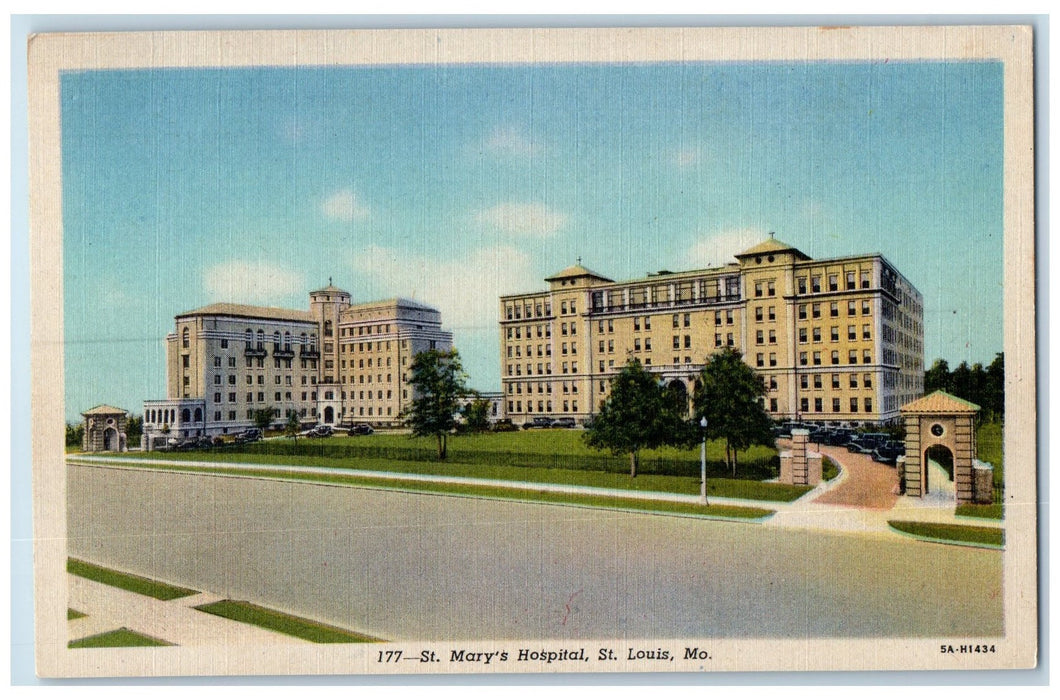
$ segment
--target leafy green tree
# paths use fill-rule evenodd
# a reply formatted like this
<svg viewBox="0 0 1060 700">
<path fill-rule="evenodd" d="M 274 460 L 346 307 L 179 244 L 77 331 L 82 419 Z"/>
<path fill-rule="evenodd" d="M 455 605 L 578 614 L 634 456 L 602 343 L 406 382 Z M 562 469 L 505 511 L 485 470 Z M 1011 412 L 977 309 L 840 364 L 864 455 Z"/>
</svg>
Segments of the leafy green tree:
<svg viewBox="0 0 1060 700">
<path fill-rule="evenodd" d="M 986 376 L 984 383 L 984 407 L 991 413 L 993 418 L 997 420 L 1002 420 L 1004 416 L 1005 401 L 1004 372 L 1004 353 L 997 353 L 994 359 L 985 370 Z"/>
<path fill-rule="evenodd" d="M 774 445 L 774 439 L 771 431 L 772 423 L 760 400 L 766 390 L 762 379 L 743 360 L 739 352 L 731 347 L 711 356 L 701 373 L 700 384 L 694 393 L 695 423 L 705 416 L 707 420 L 706 437 L 726 440 L 726 462 L 730 465 L 735 478 L 739 452 L 755 445 Z"/>
<path fill-rule="evenodd" d="M 929 394 L 937 390 L 949 391 L 950 383 L 950 372 L 948 362 L 944 359 L 939 358 L 935 360 L 930 369 L 925 372 L 924 383 L 924 388 L 925 394 Z"/>
<path fill-rule="evenodd" d="M 289 415 L 284 427 L 284 435 L 293 438 L 294 442 L 297 443 L 297 437 L 301 429 L 301 423 L 298 415 L 296 411 L 292 410 Z"/>
<path fill-rule="evenodd" d="M 595 416 L 583 435 L 586 444 L 596 449 L 609 449 L 614 455 L 628 454 L 630 458 L 630 477 L 636 478 L 639 464 L 639 452 L 644 449 L 651 449 L 666 445 L 681 444 L 687 440 L 688 427 L 683 418 L 683 409 L 670 393 L 663 389 L 658 380 L 640 364 L 639 360 L 633 359 L 627 363 L 612 381 L 610 394 L 607 400 L 601 403 L 599 415 Z"/>
<path fill-rule="evenodd" d="M 137 416 L 133 415 L 128 418 L 126 425 L 126 439 L 128 445 L 139 444 L 143 431 L 143 420 L 142 416 Z"/>
<path fill-rule="evenodd" d="M 414 387 L 414 397 L 404 417 L 406 424 L 410 426 L 414 436 L 434 436 L 437 441 L 439 461 L 447 458 L 447 436 L 457 425 L 455 417 L 458 413 L 460 396 L 467 393 L 466 378 L 458 353 L 455 349 L 445 351 L 431 350 L 417 354 L 414 358 L 410 370 L 409 383 Z"/>
<path fill-rule="evenodd" d="M 466 427 L 468 431 L 473 433 L 484 432 L 489 429 L 489 418 L 490 404 L 489 400 L 481 397 L 476 392 L 473 399 L 463 408 L 463 415 Z"/>
<path fill-rule="evenodd" d="M 267 430 L 271 424 L 275 411 L 271 405 L 262 409 L 258 409 L 254 411 L 253 416 L 254 426 L 263 431 Z"/>
<path fill-rule="evenodd" d="M 65 442 L 66 446 L 80 449 L 83 445 L 84 429 L 83 423 L 73 424 L 66 423 L 66 433 Z"/>
</svg>

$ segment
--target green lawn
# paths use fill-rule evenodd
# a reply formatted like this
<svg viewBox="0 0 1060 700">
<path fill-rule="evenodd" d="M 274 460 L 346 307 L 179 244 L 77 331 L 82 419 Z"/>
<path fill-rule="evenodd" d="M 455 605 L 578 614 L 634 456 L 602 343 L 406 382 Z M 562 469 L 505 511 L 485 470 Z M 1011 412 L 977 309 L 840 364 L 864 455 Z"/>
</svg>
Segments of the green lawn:
<svg viewBox="0 0 1060 700">
<path fill-rule="evenodd" d="M 1003 518 L 1003 504 L 997 503 L 988 505 L 972 504 L 963 504 L 956 507 L 955 514 L 958 516 L 1000 520 Z"/>
<path fill-rule="evenodd" d="M 132 592 L 162 600 L 170 600 L 195 594 L 199 591 L 174 586 L 149 579 L 112 570 L 72 558 L 68 558 L 67 565 L 67 571 L 72 574 L 108 585 Z"/>
<path fill-rule="evenodd" d="M 330 626 L 311 620 L 290 615 L 243 601 L 223 600 L 195 607 L 198 610 L 231 620 L 254 625 L 316 643 L 368 643 L 385 641 L 365 635 Z"/>
<path fill-rule="evenodd" d="M 171 643 L 150 637 L 126 628 L 115 630 L 72 641 L 67 646 L 72 649 L 83 648 L 141 647 L 174 646 Z"/>
<path fill-rule="evenodd" d="M 384 477 L 368 477 L 338 474 L 321 474 L 249 468 L 224 469 L 201 466 L 187 466 L 179 469 L 196 473 L 216 474 L 237 473 L 244 476 L 290 479 L 315 483 L 330 483 L 418 492 L 474 496 L 571 505 L 579 505 L 651 512 L 676 513 L 730 519 L 758 519 L 771 515 L 775 512 L 764 508 L 711 504 L 705 507 L 700 504 L 600 495 L 568 494 L 542 491 L 534 488 L 512 488 L 496 486 L 413 481 Z M 166 470 L 175 467 L 142 463 L 142 467 Z"/>
<path fill-rule="evenodd" d="M 1004 545 L 1004 530 L 999 528 L 926 522 L 893 520 L 887 522 L 891 527 L 902 532 L 921 537 L 953 542 L 962 542 L 1000 546 Z"/>
<path fill-rule="evenodd" d="M 389 472 L 397 474 L 421 474 L 586 486 L 637 491 L 694 495 L 700 492 L 700 476 L 672 476 L 645 473 L 631 479 L 626 473 L 589 470 L 514 466 L 499 464 L 470 464 L 452 461 L 408 461 L 379 458 L 347 458 L 220 451 L 204 452 L 155 452 L 122 455 L 149 460 L 204 461 L 224 463 L 250 463 L 328 467 Z M 708 496 L 787 502 L 794 500 L 807 492 L 809 487 L 716 477 L 707 479 Z"/>
</svg>

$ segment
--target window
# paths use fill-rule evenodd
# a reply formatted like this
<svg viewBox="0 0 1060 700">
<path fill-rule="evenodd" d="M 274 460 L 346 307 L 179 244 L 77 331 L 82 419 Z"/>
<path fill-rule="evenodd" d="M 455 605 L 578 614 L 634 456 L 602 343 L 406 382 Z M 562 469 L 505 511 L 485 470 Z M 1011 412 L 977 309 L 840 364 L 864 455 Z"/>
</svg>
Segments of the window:
<svg viewBox="0 0 1060 700">
<path fill-rule="evenodd" d="M 871 272 L 867 270 L 863 270 L 861 273 L 861 289 L 867 289 L 871 287 Z"/>
<path fill-rule="evenodd" d="M 823 398 L 819 397 L 814 397 L 814 411 L 819 413 L 823 411 Z"/>
<path fill-rule="evenodd" d="M 816 319 L 821 317 L 821 306 L 818 302 L 812 305 L 812 318 Z"/>
<path fill-rule="evenodd" d="M 850 350 L 848 354 L 848 364 L 857 364 L 857 354 L 856 350 Z"/>
<path fill-rule="evenodd" d="M 688 312 L 683 315 L 683 326 L 686 328 L 690 327 L 691 323 L 691 316 Z"/>
<path fill-rule="evenodd" d="M 832 374 L 832 380 L 831 384 L 833 389 L 840 389 L 840 374 Z"/>
<path fill-rule="evenodd" d="M 872 388 L 872 374 L 863 374 L 863 386 L 866 388 Z"/>
<path fill-rule="evenodd" d="M 804 327 L 800 327 L 798 330 L 798 341 L 801 345 L 807 343 L 807 329 Z"/>
<path fill-rule="evenodd" d="M 219 392 L 215 392 L 214 395 L 214 402 L 216 403 L 220 403 L 222 399 L 221 398 L 222 394 Z"/>
<path fill-rule="evenodd" d="M 214 367 L 218 368 L 222 366 L 221 357 L 219 356 L 215 356 L 214 359 Z M 189 356 L 183 356 L 186 358 Z M 187 367 L 187 365 L 184 366 Z"/>
<path fill-rule="evenodd" d="M 813 293 L 819 293 L 821 290 L 821 280 L 820 276 L 813 276 L 811 281 L 812 289 Z"/>
<path fill-rule="evenodd" d="M 190 333 L 189 328 L 185 327 L 182 332 L 182 348 L 187 349 L 190 347 Z"/>
<path fill-rule="evenodd" d="M 851 397 L 849 401 L 850 401 L 850 411 L 853 413 L 858 413 L 858 407 L 859 403 L 857 397 Z"/>
<path fill-rule="evenodd" d="M 870 324 L 864 324 L 862 328 L 862 338 L 866 340 L 871 339 L 871 328 Z"/>
<path fill-rule="evenodd" d="M 863 300 L 861 306 L 861 311 L 862 315 L 870 315 L 871 311 L 871 302 L 868 300 Z"/>
<path fill-rule="evenodd" d="M 768 331 L 768 342 L 771 344 L 776 344 L 776 332 L 773 328 Z"/>
<path fill-rule="evenodd" d="M 831 341 L 835 342 L 839 340 L 839 326 L 832 326 L 830 330 L 830 337 Z"/>
<path fill-rule="evenodd" d="M 872 412 L 872 401 L 871 397 L 864 397 L 864 412 Z"/>
<path fill-rule="evenodd" d="M 767 310 L 767 316 L 769 321 L 774 321 L 776 317 L 775 306 L 769 306 Z"/>
<path fill-rule="evenodd" d="M 733 311 L 731 310 L 727 310 L 726 313 L 726 324 L 728 325 L 732 325 L 734 320 Z"/>
<path fill-rule="evenodd" d="M 734 347 L 734 337 L 733 333 L 728 333 L 726 337 L 727 347 Z M 686 347 L 690 347 L 688 344 Z"/>
<path fill-rule="evenodd" d="M 776 353 L 770 353 L 769 356 L 769 366 L 774 368 L 777 364 L 777 360 Z"/>
<path fill-rule="evenodd" d="M 863 352 L 863 364 L 871 364 L 871 351 L 866 348 Z"/>
<path fill-rule="evenodd" d="M 840 412 L 841 408 L 841 399 L 835 396 L 832 400 L 832 411 L 836 413 Z"/>
<path fill-rule="evenodd" d="M 676 335 L 672 336 L 672 345 L 673 349 L 679 349 L 680 347 L 680 336 Z"/>
<path fill-rule="evenodd" d="M 754 283 L 754 293 L 755 297 L 759 297 L 763 296 L 763 283 L 760 281 Z"/>
<path fill-rule="evenodd" d="M 821 351 L 813 351 L 813 365 L 817 366 L 821 365 Z"/>
<path fill-rule="evenodd" d="M 721 311 L 717 311 L 716 313 L 715 311 L 715 325 L 721 325 L 722 323 L 722 313 Z"/>
<path fill-rule="evenodd" d="M 756 356 L 756 366 L 759 367 L 763 367 L 764 365 L 764 354 L 759 352 Z"/>
<path fill-rule="evenodd" d="M 763 309 L 760 305 L 755 308 L 755 321 L 759 322 L 763 321 Z"/>
<path fill-rule="evenodd" d="M 215 385 L 219 385 L 222 383 L 221 376 L 222 375 L 216 374 L 218 375 L 214 375 L 214 383 Z"/>
<path fill-rule="evenodd" d="M 834 365 L 838 365 L 840 360 L 839 359 L 839 350 L 833 350 L 831 354 L 831 363 Z"/>
<path fill-rule="evenodd" d="M 771 398 L 769 402 L 770 404 L 770 411 L 773 412 L 777 412 L 778 408 L 778 400 L 774 398 Z"/>
<path fill-rule="evenodd" d="M 838 275 L 834 274 L 830 274 L 828 277 L 828 281 L 829 291 L 838 291 Z"/>
<path fill-rule="evenodd" d="M 856 327 L 853 325 L 848 325 L 848 340 L 856 340 L 857 336 L 856 331 Z"/>
<path fill-rule="evenodd" d="M 813 378 L 813 384 L 815 389 L 822 389 L 822 375 L 816 373 Z"/>
<path fill-rule="evenodd" d="M 831 302 L 830 307 L 830 316 L 834 318 L 838 317 L 839 313 L 838 302 Z"/>
<path fill-rule="evenodd" d="M 846 289 L 851 290 L 856 289 L 856 285 L 855 274 L 853 271 L 848 271 L 846 274 Z"/>
<path fill-rule="evenodd" d="M 809 401 L 808 397 L 802 397 L 800 400 L 800 408 L 802 412 L 809 412 Z"/>
<path fill-rule="evenodd" d="M 644 326 L 645 330 L 651 330 L 651 321 L 650 317 L 645 316 L 647 317 L 644 317 Z"/>
<path fill-rule="evenodd" d="M 774 281 L 770 280 L 771 281 L 767 281 L 767 295 L 771 297 L 775 296 L 776 290 Z"/>
<path fill-rule="evenodd" d="M 722 336 L 719 332 L 718 334 L 715 334 L 715 347 L 722 347 Z"/>
<path fill-rule="evenodd" d="M 672 317 L 672 327 L 675 328 L 679 328 L 679 314 L 674 314 Z"/>
<path fill-rule="evenodd" d="M 188 355 L 182 355 L 182 366 L 185 370 L 186 369 L 190 367 L 190 356 Z"/>
<path fill-rule="evenodd" d="M 764 338 L 765 338 L 763 330 L 756 330 L 756 344 L 760 345 L 764 343 Z"/>
<path fill-rule="evenodd" d="M 800 376 L 800 388 L 805 389 L 809 389 L 809 378 L 805 373 Z"/>
<path fill-rule="evenodd" d="M 849 384 L 850 388 L 858 388 L 858 375 L 854 374 L 849 374 Z"/>
<path fill-rule="evenodd" d="M 813 341 L 815 344 L 821 342 L 821 327 L 815 327 L 812 329 Z"/>
<path fill-rule="evenodd" d="M 229 347 L 229 343 L 228 339 L 222 339 L 220 342 L 220 346 L 222 349 L 226 349 Z"/>
<path fill-rule="evenodd" d="M 806 366 L 808 362 L 808 356 L 807 352 L 799 352 L 799 365 Z"/>
<path fill-rule="evenodd" d="M 775 391 L 777 388 L 777 377 L 774 375 L 770 375 L 768 382 L 768 386 L 769 390 Z"/>
<path fill-rule="evenodd" d="M 848 302 L 848 307 L 847 312 L 849 316 L 855 315 L 856 311 L 856 302 L 852 300 Z"/>
</svg>

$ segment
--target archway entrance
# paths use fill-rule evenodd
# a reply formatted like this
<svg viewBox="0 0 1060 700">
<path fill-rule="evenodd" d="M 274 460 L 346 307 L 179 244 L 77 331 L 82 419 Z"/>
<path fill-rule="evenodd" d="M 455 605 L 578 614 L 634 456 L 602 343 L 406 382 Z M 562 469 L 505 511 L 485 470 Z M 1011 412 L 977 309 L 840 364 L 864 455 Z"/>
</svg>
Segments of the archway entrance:
<svg viewBox="0 0 1060 700">
<path fill-rule="evenodd" d="M 324 408 L 323 417 L 324 423 L 329 424 L 334 424 L 334 410 L 332 406 L 328 406 Z"/>
<path fill-rule="evenodd" d="M 118 443 L 118 438 L 117 431 L 113 428 L 108 428 L 104 430 L 103 437 L 103 451 L 113 451 L 117 449 Z"/>
<path fill-rule="evenodd" d="M 990 475 L 989 470 L 976 467 L 976 437 L 974 421 L 978 406 L 941 391 L 937 391 L 902 407 L 901 412 L 906 430 L 905 455 L 898 464 L 904 492 L 908 496 L 922 498 L 930 492 L 944 497 L 953 492 L 957 503 L 987 502 L 992 499 L 991 484 L 984 483 L 981 488 L 976 484 Z M 930 476 L 932 462 L 937 463 L 945 472 Z M 985 472 L 986 477 L 977 477 L 976 472 Z"/>
<path fill-rule="evenodd" d="M 680 379 L 676 379 L 669 382 L 664 389 L 667 396 L 680 410 L 683 416 L 687 416 L 689 412 L 689 399 L 687 389 L 684 383 Z"/>
</svg>

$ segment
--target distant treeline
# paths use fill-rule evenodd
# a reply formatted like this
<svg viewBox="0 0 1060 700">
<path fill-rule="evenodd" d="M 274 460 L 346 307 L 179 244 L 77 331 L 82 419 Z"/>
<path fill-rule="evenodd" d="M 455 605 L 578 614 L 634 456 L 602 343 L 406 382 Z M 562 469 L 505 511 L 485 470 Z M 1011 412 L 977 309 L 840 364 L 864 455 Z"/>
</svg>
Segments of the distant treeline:
<svg viewBox="0 0 1060 700">
<path fill-rule="evenodd" d="M 979 405 L 981 409 L 980 418 L 986 421 L 1001 421 L 1004 417 L 1004 353 L 998 353 L 993 361 L 985 368 L 980 362 L 969 366 L 967 362 L 962 362 L 955 370 L 950 370 L 948 362 L 943 359 L 936 359 L 930 369 L 925 372 L 925 395 L 940 389 L 958 397 Z"/>
</svg>

